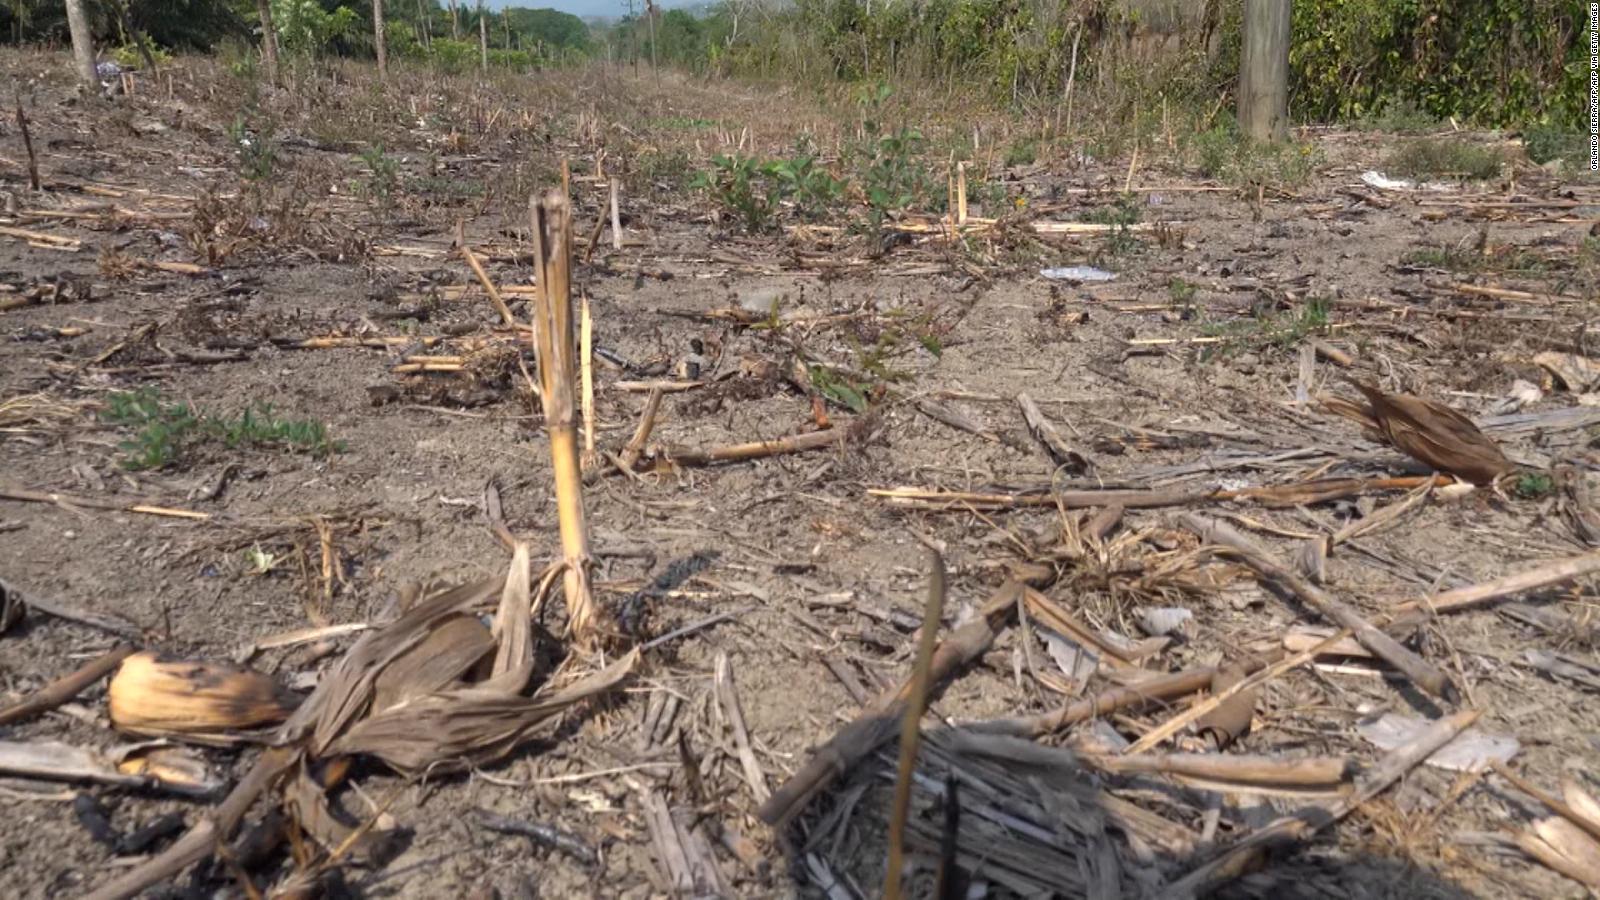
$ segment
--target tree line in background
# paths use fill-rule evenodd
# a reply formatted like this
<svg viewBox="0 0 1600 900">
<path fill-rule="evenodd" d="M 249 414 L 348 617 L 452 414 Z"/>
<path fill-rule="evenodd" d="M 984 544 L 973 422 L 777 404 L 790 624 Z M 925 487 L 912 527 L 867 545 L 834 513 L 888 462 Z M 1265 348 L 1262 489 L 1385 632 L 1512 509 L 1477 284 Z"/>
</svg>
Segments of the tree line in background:
<svg viewBox="0 0 1600 900">
<path fill-rule="evenodd" d="M 1224 103 L 1237 73 L 1241 0 L 721 0 L 697 8 L 661 10 L 649 0 L 618 0 L 619 21 L 588 25 L 574 16 L 543 8 L 481 12 L 474 0 L 382 0 L 389 54 L 426 59 L 452 70 L 479 63 L 479 38 L 488 46 L 491 64 L 547 65 L 597 58 L 626 63 L 671 66 L 699 74 L 781 79 L 797 82 L 918 80 L 1032 111 L 1057 107 L 1071 80 L 1081 85 L 1131 85 L 1131 95 L 1205 106 Z M 1587 119 L 1588 53 L 1583 0 L 1294 0 L 1291 110 L 1302 121 L 1350 120 L 1398 109 L 1485 125 L 1552 124 L 1577 131 Z M 114 45 L 131 45 L 143 34 L 157 47 L 205 50 L 227 41 L 259 41 L 258 0 L 88 0 L 96 36 Z M 373 55 L 371 0 L 268 0 L 280 46 L 293 54 Z M 65 41 L 63 0 L 0 0 L 0 35 L 13 42 Z"/>
<path fill-rule="evenodd" d="M 549 9 L 511 8 L 490 12 L 474 0 L 382 0 L 388 54 L 428 60 L 453 71 L 480 64 L 480 37 L 487 46 L 490 64 L 529 66 L 562 63 L 587 58 L 594 49 L 589 29 L 579 17 Z M 215 51 L 229 44 L 260 43 L 262 28 L 258 0 L 84 0 L 98 45 L 109 48 L 120 61 L 134 63 L 141 59 L 140 42 L 158 55 L 172 50 Z M 267 0 L 278 48 L 288 55 L 373 57 L 373 0 Z M 0 40 L 11 43 L 67 43 L 68 30 L 63 0 L 0 0 Z"/>
</svg>

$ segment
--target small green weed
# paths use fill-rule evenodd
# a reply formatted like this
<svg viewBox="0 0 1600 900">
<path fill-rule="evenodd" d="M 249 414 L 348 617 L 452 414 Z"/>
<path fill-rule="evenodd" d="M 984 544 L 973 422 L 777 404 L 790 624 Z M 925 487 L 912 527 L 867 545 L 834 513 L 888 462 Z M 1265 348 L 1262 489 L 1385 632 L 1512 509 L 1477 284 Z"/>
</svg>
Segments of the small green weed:
<svg viewBox="0 0 1600 900">
<path fill-rule="evenodd" d="M 245 447 L 278 447 L 320 458 L 345 449 L 343 442 L 330 439 L 325 424 L 308 420 L 288 420 L 274 417 L 270 405 L 258 401 L 236 417 L 220 416 L 192 409 L 187 404 L 164 401 L 153 387 L 130 392 L 115 392 L 107 396 L 105 408 L 98 414 L 102 422 L 135 430 L 132 436 L 118 444 L 124 455 L 122 465 L 133 470 L 161 469 L 179 462 L 185 454 L 204 442 L 217 442 L 230 449 Z"/>
<path fill-rule="evenodd" d="M 359 187 L 360 192 L 387 205 L 394 196 L 399 186 L 400 161 L 396 158 L 386 155 L 382 143 L 363 149 L 356 157 L 366 166 L 367 177 Z"/>
<path fill-rule="evenodd" d="M 264 181 L 273 174 L 276 162 L 276 147 L 270 122 L 253 129 L 240 114 L 228 128 L 228 134 L 237 151 L 240 175 L 249 181 Z"/>
<path fill-rule="evenodd" d="M 1130 227 L 1138 224 L 1142 216 L 1142 210 L 1137 197 L 1131 194 L 1123 194 L 1113 205 L 1089 211 L 1080 218 L 1086 222 L 1111 226 L 1101 255 L 1116 257 L 1128 255 L 1140 247 L 1141 243 Z"/>
<path fill-rule="evenodd" d="M 1542 499 L 1555 491 L 1555 483 L 1553 477 L 1545 472 L 1520 472 L 1514 479 L 1511 486 L 1512 493 L 1519 499 L 1530 500 Z"/>
<path fill-rule="evenodd" d="M 864 414 L 869 407 L 865 388 L 845 376 L 825 366 L 813 365 L 810 370 L 812 384 L 823 396 L 840 404 L 858 414 Z"/>
<path fill-rule="evenodd" d="M 1196 285 L 1181 278 L 1174 277 L 1169 282 L 1168 290 L 1170 297 L 1174 303 L 1186 305 L 1192 303 L 1197 291 Z"/>
<path fill-rule="evenodd" d="M 1504 159 L 1500 152 L 1461 140 L 1427 138 L 1409 142 L 1389 155 L 1386 161 L 1388 174 L 1413 178 L 1456 177 L 1477 180 L 1493 179 L 1499 175 Z"/>
</svg>

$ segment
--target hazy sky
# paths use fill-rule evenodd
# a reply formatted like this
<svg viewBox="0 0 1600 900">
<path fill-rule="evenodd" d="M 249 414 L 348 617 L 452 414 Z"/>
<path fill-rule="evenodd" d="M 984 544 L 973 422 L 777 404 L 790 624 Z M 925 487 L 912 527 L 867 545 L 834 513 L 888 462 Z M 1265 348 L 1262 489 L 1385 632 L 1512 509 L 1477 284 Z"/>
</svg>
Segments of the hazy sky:
<svg viewBox="0 0 1600 900">
<path fill-rule="evenodd" d="M 619 18 L 628 12 L 627 0 L 486 0 L 486 6 L 493 9 L 499 9 L 504 7 L 551 8 L 570 13 L 583 17 L 600 16 Z M 660 0 L 659 4 L 661 8 L 685 7 L 705 2 L 705 0 Z M 644 0 L 635 0 L 635 9 L 642 10 Z M 464 0 L 469 5 L 475 4 L 475 0 Z"/>
</svg>

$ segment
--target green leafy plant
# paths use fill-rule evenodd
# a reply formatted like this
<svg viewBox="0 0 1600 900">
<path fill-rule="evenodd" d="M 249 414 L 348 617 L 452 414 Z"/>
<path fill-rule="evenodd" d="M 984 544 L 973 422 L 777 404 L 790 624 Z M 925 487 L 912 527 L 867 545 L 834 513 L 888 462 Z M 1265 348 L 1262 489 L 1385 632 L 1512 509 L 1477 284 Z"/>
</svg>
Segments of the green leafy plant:
<svg viewBox="0 0 1600 900">
<path fill-rule="evenodd" d="M 864 388 L 848 378 L 827 367 L 819 365 L 812 365 L 809 370 L 812 384 L 821 395 L 859 414 L 865 413 L 868 408 L 868 401 Z"/>
<path fill-rule="evenodd" d="M 783 203 L 789 202 L 804 216 L 822 215 L 837 202 L 843 191 L 843 184 L 818 165 L 815 155 L 800 153 L 790 158 L 761 161 L 754 157 L 739 155 L 720 155 L 712 159 L 713 169 L 696 177 L 691 186 L 706 192 L 724 209 L 736 215 L 750 233 L 770 229 Z"/>
<path fill-rule="evenodd" d="M 198 445 L 211 441 L 232 449 L 247 447 L 278 447 L 320 458 L 345 449 L 343 442 L 330 439 L 326 425 L 313 421 L 275 418 L 270 405 L 259 401 L 232 418 L 194 410 L 186 404 L 164 401 L 154 388 L 142 388 L 136 391 L 109 393 L 99 417 L 102 422 L 134 430 L 131 436 L 117 445 L 123 452 L 123 467 L 133 470 L 160 469 L 174 464 Z"/>
<path fill-rule="evenodd" d="M 701 173 L 692 183 L 692 187 L 705 191 L 725 210 L 735 214 L 742 222 L 747 231 L 758 232 L 766 230 L 771 226 L 777 203 L 776 186 L 765 183 L 761 164 L 753 157 L 723 154 L 712 158 L 713 170 Z"/>
</svg>

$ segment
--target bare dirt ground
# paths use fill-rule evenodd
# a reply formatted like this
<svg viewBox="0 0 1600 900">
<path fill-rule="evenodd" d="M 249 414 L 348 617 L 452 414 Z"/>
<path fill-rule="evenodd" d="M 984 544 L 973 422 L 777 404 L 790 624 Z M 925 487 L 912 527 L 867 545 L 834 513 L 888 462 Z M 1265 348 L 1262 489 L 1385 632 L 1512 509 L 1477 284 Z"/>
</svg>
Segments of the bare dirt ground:
<svg viewBox="0 0 1600 900">
<path fill-rule="evenodd" d="M 685 182 L 711 155 L 740 145 L 779 155 L 808 129 L 825 155 L 853 131 L 853 111 L 806 97 L 624 71 L 553 75 L 483 84 L 403 74 L 385 90 L 351 70 L 253 100 L 219 64 L 194 60 L 116 100 L 76 99 L 62 82 L 35 83 L 28 110 L 44 191 L 30 191 L 23 142 L 9 114 L 0 138 L 5 205 L 0 261 L 0 489 L 205 512 L 206 520 L 0 498 L 0 578 L 21 593 L 114 618 L 149 645 L 185 658 L 226 659 L 251 642 L 314 625 L 384 621 L 405 584 L 496 576 L 508 557 L 484 519 L 485 485 L 497 484 L 509 528 L 546 560 L 558 552 L 550 467 L 539 407 L 518 373 L 513 342 L 452 245 L 457 219 L 500 285 L 528 284 L 526 200 L 570 163 L 580 252 L 606 200 L 594 161 L 622 179 L 623 249 L 606 232 L 574 281 L 593 306 L 598 446 L 620 448 L 647 396 L 618 383 L 674 379 L 695 363 L 706 386 L 666 395 L 651 442 L 661 454 L 802 434 L 859 420 L 852 399 L 874 410 L 846 446 L 745 462 L 597 477 L 585 491 L 601 600 L 616 607 L 668 574 L 642 601 L 647 636 L 727 616 L 652 650 L 630 685 L 494 765 L 468 774 L 407 782 L 375 763 L 357 766 L 345 805 L 361 817 L 382 797 L 408 838 L 391 858 L 340 875 L 355 896 L 664 896 L 673 894 L 645 806 L 656 793 L 707 843 L 730 895 L 874 896 L 878 893 L 894 746 L 847 774 L 779 833 L 753 810 L 870 699 L 908 672 L 929 575 L 924 540 L 941 545 L 949 579 L 946 625 L 963 623 L 1013 574 L 1094 630 L 1147 641 L 1147 609 L 1187 607 L 1193 620 L 1154 654 L 1084 666 L 1070 643 L 1018 622 L 937 698 L 927 724 L 1022 715 L 1094 695 L 1132 675 L 1236 663 L 1321 620 L 1205 552 L 1178 520 L 1184 510 L 1225 518 L 1290 559 L 1308 540 L 1365 523 L 1326 559 L 1326 585 L 1372 618 L 1432 591 L 1481 582 L 1584 551 L 1582 490 L 1536 479 L 1461 497 L 1378 489 L 1290 506 L 1213 499 L 1127 512 L 1102 538 L 1084 535 L 1100 508 L 907 508 L 867 491 L 898 486 L 999 494 L 1041 488 L 1206 491 L 1427 472 L 1314 403 L 1349 371 L 1460 408 L 1536 471 L 1564 462 L 1579 487 L 1600 465 L 1600 407 L 1532 360 L 1540 352 L 1589 353 L 1597 254 L 1587 240 L 1600 192 L 1514 160 L 1502 182 L 1452 182 L 1447 190 L 1378 190 L 1360 179 L 1405 138 L 1336 130 L 1302 135 L 1319 156 L 1310 179 L 1286 188 L 1205 182 L 1174 151 L 1003 164 L 981 150 L 1010 217 L 954 250 L 940 239 L 876 242 L 854 236 L 736 235 Z M 1420 767 L 1340 823 L 1227 887 L 1239 896 L 1580 896 L 1584 891 L 1506 842 L 1546 810 L 1498 776 Z M 1489 605 L 1430 620 L 1410 642 L 1457 683 L 1481 730 L 1521 742 L 1511 766 L 1545 789 L 1594 778 L 1600 713 L 1580 678 L 1552 676 L 1529 664 L 1530 649 L 1592 661 L 1593 577 L 1517 599 L 1546 617 Z M 1064 895 L 1149 894 L 1280 812 L 1307 801 L 1180 786 L 1156 776 L 1074 773 L 1090 790 L 1035 831 L 1088 835 L 1089 853 L 1036 858 Z M 1434 716 L 1440 708 L 1371 660 L 1321 657 L 1268 680 L 1232 753 L 1379 759 L 1357 724 L 1382 712 Z M 138 861 L 91 839 L 58 789 L 10 779 L 0 823 L 0 896 L 74 896 Z M 222 415 L 270 402 L 273 416 L 324 423 L 343 451 L 324 455 L 200 440 L 158 468 L 127 467 L 136 428 L 105 420 L 108 396 L 141 388 Z M 0 703 L 9 704 L 109 648 L 117 638 L 37 611 L 0 641 Z M 58 711 L 0 728 L 0 739 L 113 745 L 99 686 Z M 1079 749 L 1135 740 L 1183 709 L 1177 702 L 1120 712 L 1038 740 Z M 355 638 L 258 653 L 251 664 L 301 691 Z M 205 803 L 88 787 L 124 833 L 174 811 L 194 821 Z M 556 826 L 600 851 L 600 864 L 480 827 L 474 809 Z M 1074 221 L 1115 207 L 1125 185 L 1142 231 L 1022 238 L 1030 221 Z M 1094 472 L 1061 471 L 1023 424 L 1016 394 L 1030 394 Z M 1021 892 L 1002 876 L 993 831 L 964 857 L 976 891 Z M 923 127 L 1000 145 L 1016 125 L 947 115 Z M 175 881 L 174 895 L 239 892 L 239 875 L 209 864 Z M 752 774 L 712 677 L 723 654 L 748 732 Z M 859 378 L 808 397 L 790 379 L 796 359 Z M 925 891 L 940 819 L 929 778 L 915 811 L 936 837 L 913 845 Z M 1119 273 L 1107 283 L 1047 282 L 1038 268 L 1095 262 Z M 466 373 L 395 371 L 425 355 L 465 357 Z M 1165 821 L 1141 832 L 1121 807 L 1095 808 L 1100 789 Z M 294 340 L 333 336 L 397 339 L 384 346 L 290 347 Z M 294 868 L 282 853 L 250 874 L 264 890 Z M 254 751 L 216 748 L 207 757 L 237 777 Z M 7 77 L 66 65 L 49 57 L 16 57 Z M 240 148 L 240 139 L 275 146 L 270 162 Z M 1528 292 L 1486 297 L 1460 283 Z M 1020 780 L 1049 795 L 1052 775 Z"/>
</svg>

